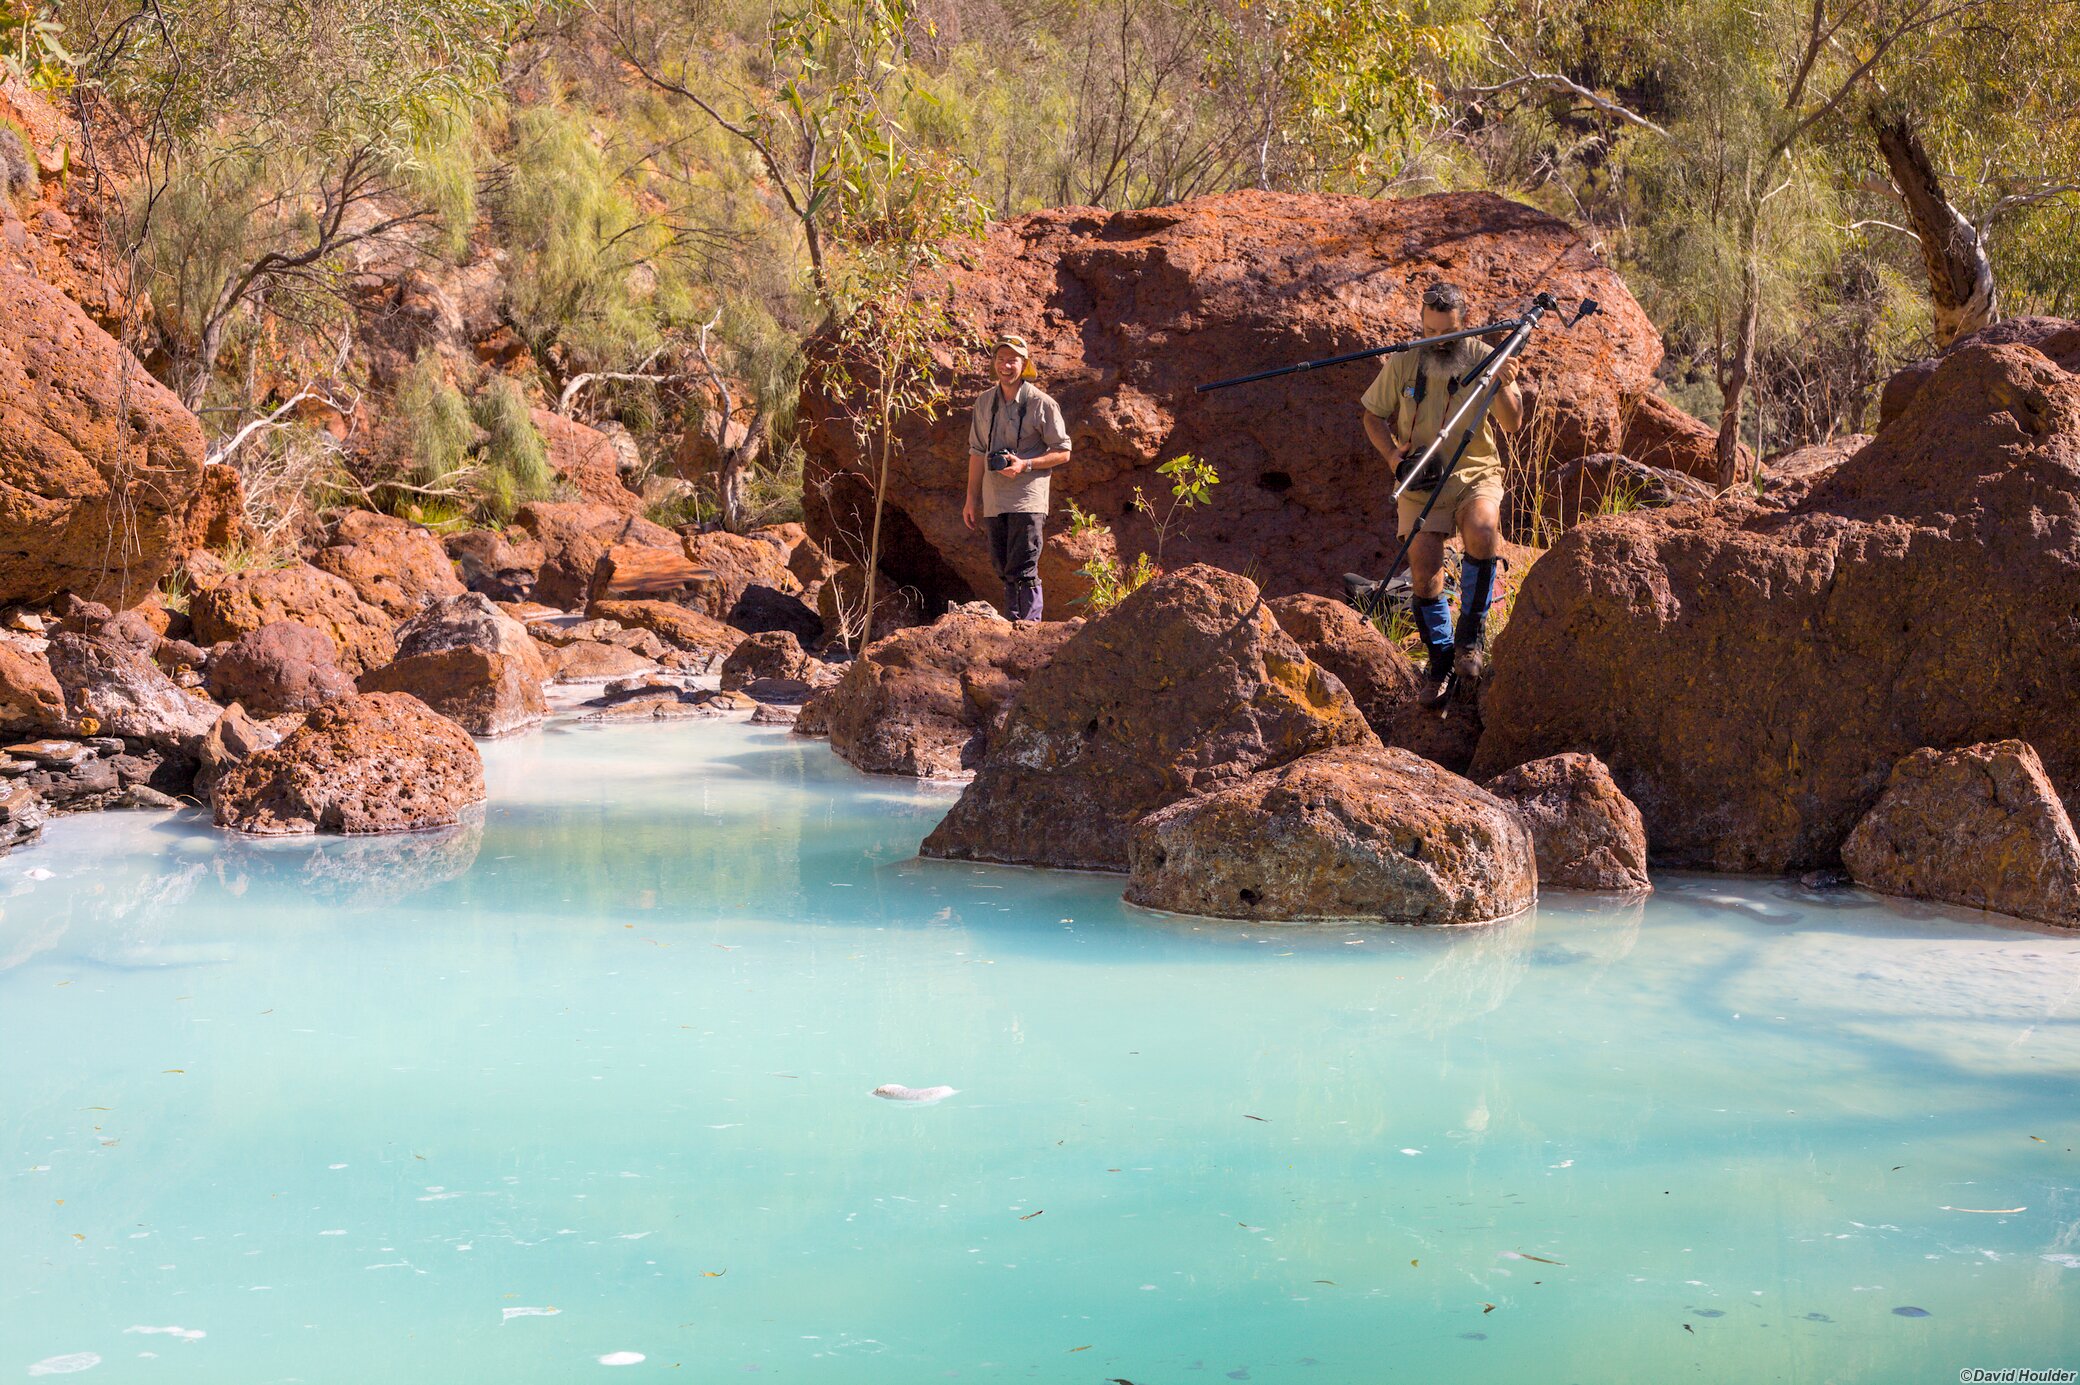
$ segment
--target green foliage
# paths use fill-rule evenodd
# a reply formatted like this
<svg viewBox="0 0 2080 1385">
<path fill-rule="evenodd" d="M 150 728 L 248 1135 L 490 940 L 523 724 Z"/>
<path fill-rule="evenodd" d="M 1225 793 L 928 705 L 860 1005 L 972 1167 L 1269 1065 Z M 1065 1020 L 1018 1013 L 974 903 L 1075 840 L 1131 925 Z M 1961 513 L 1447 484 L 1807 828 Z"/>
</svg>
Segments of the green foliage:
<svg viewBox="0 0 2080 1385">
<path fill-rule="evenodd" d="M 52 17 L 56 7 L 33 0 L 0 0 L 0 80 L 11 76 L 35 90 L 58 92 L 69 89 L 75 83 L 78 60 L 67 48 L 63 39 L 64 25 Z"/>
<path fill-rule="evenodd" d="M 532 422 L 526 394 L 510 377 L 496 376 L 477 397 L 473 409 L 476 423 L 487 435 L 481 450 L 481 468 L 475 480 L 481 512 L 496 523 L 506 523 L 523 503 L 551 498 L 556 485 L 543 438 Z"/>
<path fill-rule="evenodd" d="M 1159 511 L 1139 486 L 1134 487 L 1130 508 L 1147 516 L 1156 538 L 1156 556 L 1140 551 L 1130 565 L 1121 562 L 1114 554 L 1101 552 L 1078 569 L 1092 587 L 1082 603 L 1091 614 L 1102 614 L 1163 571 L 1162 554 L 1168 537 L 1176 530 L 1180 515 L 1210 501 L 1212 490 L 1220 481 L 1213 464 L 1185 453 L 1160 465 L 1156 471 L 1172 481 L 1170 503 Z M 1110 533 L 1110 528 L 1069 500 L 1070 533 Z"/>
<path fill-rule="evenodd" d="M 1156 535 L 1155 569 L 1161 572 L 1164 548 L 1182 513 L 1210 502 L 1212 488 L 1219 483 L 1219 476 L 1212 464 L 1188 454 L 1183 454 L 1158 466 L 1157 473 L 1172 480 L 1171 499 L 1168 505 L 1159 511 L 1138 485 L 1134 488 L 1131 506 L 1146 516 Z"/>
<path fill-rule="evenodd" d="M 1160 570 L 1145 552 L 1140 552 L 1131 565 L 1124 565 L 1112 554 L 1101 554 L 1086 562 L 1078 571 L 1089 581 L 1090 591 L 1078 601 L 1091 616 L 1103 615 L 1113 609 L 1123 600 L 1155 577 Z"/>
<path fill-rule="evenodd" d="M 401 450 L 408 465 L 408 480 L 418 488 L 439 488 L 450 484 L 453 477 L 467 466 L 479 432 L 464 394 L 447 380 L 437 357 L 431 351 L 422 353 L 393 400 L 392 413 L 399 427 Z"/>
<path fill-rule="evenodd" d="M 1071 497 L 1065 501 L 1068 518 L 1068 533 L 1077 536 L 1095 533 L 1110 533 L 1109 528 L 1094 514 L 1085 510 Z"/>
</svg>

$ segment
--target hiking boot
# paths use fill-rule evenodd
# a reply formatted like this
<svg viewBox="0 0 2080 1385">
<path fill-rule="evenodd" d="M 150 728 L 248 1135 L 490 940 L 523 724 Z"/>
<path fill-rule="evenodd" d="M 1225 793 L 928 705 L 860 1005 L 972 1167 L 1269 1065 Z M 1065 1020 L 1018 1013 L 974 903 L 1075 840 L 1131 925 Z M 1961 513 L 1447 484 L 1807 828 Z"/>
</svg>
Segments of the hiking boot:
<svg viewBox="0 0 2080 1385">
<path fill-rule="evenodd" d="M 1485 673 L 1486 654 L 1485 641 L 1473 641 L 1456 646 L 1453 663 L 1453 674 L 1456 682 L 1470 690 L 1480 682 Z"/>
<path fill-rule="evenodd" d="M 1418 704 L 1425 709 L 1435 709 L 1443 706 L 1451 694 L 1454 680 L 1451 664 L 1439 665 L 1434 663 L 1426 666 L 1418 692 Z"/>
</svg>

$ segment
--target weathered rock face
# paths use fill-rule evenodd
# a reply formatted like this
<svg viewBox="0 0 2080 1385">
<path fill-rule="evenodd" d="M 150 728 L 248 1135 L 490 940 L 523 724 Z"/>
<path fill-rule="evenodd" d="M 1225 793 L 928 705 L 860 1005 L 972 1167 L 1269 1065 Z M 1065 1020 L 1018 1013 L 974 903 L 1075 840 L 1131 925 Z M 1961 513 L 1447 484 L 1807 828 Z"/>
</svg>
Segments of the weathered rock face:
<svg viewBox="0 0 2080 1385">
<path fill-rule="evenodd" d="M 354 681 L 338 666 L 333 642 L 322 632 L 294 621 L 274 622 L 239 636 L 211 659 L 205 682 L 211 696 L 222 703 L 239 703 L 259 718 L 308 710 L 355 692 Z"/>
<path fill-rule="evenodd" d="M 746 636 L 717 619 L 685 607 L 661 601 L 606 601 L 593 602 L 586 610 L 591 618 L 615 622 L 630 629 L 650 631 L 672 648 L 696 657 L 712 668 L 718 668 Z"/>
<path fill-rule="evenodd" d="M 586 603 L 602 559 L 616 544 L 632 544 L 678 552 L 684 549 L 679 535 L 627 511 L 591 502 L 538 502 L 521 507 L 515 517 L 516 526 L 541 547 L 542 553 L 531 598 L 561 609 L 578 609 Z"/>
<path fill-rule="evenodd" d="M 750 587 L 760 586 L 791 594 L 800 592 L 800 584 L 788 566 L 789 549 L 783 544 L 764 537 L 737 535 L 719 531 L 690 534 L 684 539 L 687 557 L 710 571 L 712 580 L 690 604 L 719 619 L 728 617 Z"/>
<path fill-rule="evenodd" d="M 1606 766 L 1592 755 L 1562 754 L 1525 764 L 1493 778 L 1484 786 L 1488 792 L 1513 807 L 1532 833 L 1540 882 L 1545 887 L 1642 894 L 1652 889 L 1647 870 L 1647 842 L 1639 809 L 1618 789 Z"/>
<path fill-rule="evenodd" d="M 0 602 L 41 601 L 66 589 L 123 607 L 145 596 L 169 568 L 181 547 L 185 516 L 202 478 L 204 446 L 199 422 L 125 350 L 53 287 L 0 264 Z"/>
<path fill-rule="evenodd" d="M 347 581 L 304 563 L 280 568 L 255 569 L 224 575 L 197 587 L 190 595 L 190 615 L 198 643 L 214 644 L 233 639 L 275 622 L 290 621 L 310 626 L 332 639 L 340 668 L 353 675 L 388 662 L 394 652 L 393 623 L 382 611 L 362 601 Z"/>
<path fill-rule="evenodd" d="M 1080 628 L 1080 622 L 1039 622 L 1015 626 L 999 617 L 952 612 L 931 625 L 900 631 L 873 644 L 848 665 L 838 683 L 817 698 L 821 721 L 838 756 L 865 772 L 933 779 L 959 777 L 978 767 L 1020 688 Z"/>
<path fill-rule="evenodd" d="M 1447 924 L 1488 922 L 1520 912 L 1536 900 L 1538 879 L 1531 833 L 1502 801 L 1411 752 L 1394 748 L 1349 747 L 1321 751 L 1151 813 L 1134 825 L 1128 902 L 1181 913 L 1264 920 L 1364 919 L 1398 923 Z"/>
<path fill-rule="evenodd" d="M 1880 424 L 1881 428 L 1903 414 L 1914 396 L 1947 357 L 1974 346 L 2023 345 L 2034 348 L 2070 372 L 2080 372 L 2080 322 L 2051 317 L 2036 316 L 2009 319 L 1955 340 L 1935 356 L 1903 367 L 1888 378 L 1880 397 Z"/>
<path fill-rule="evenodd" d="M 460 580 L 470 590 L 487 595 L 495 601 L 522 601 L 531 599 L 546 555 L 541 544 L 521 531 L 472 530 L 449 535 L 443 542 L 444 550 L 453 561 Z"/>
<path fill-rule="evenodd" d="M 985 387 L 986 360 L 974 344 L 1013 329 L 1032 340 L 1041 383 L 1064 406 L 1075 458 L 1053 476 L 1055 510 L 1069 497 L 1115 528 L 1122 553 L 1157 547 L 1144 517 L 1128 510 L 1134 487 L 1162 499 L 1170 486 L 1153 468 L 1185 452 L 1212 462 L 1225 480 L 1216 500 L 1167 542 L 1165 564 L 1258 565 L 1269 593 L 1336 592 L 1342 571 L 1378 571 L 1391 556 L 1394 516 L 1384 465 L 1365 441 L 1357 401 L 1377 367 L 1358 363 L 1200 395 L 1192 387 L 1211 380 L 1419 336 L 1419 292 L 1433 276 L 1455 280 L 1468 293 L 1475 321 L 1517 314 L 1542 287 L 1571 305 L 1593 296 L 1604 310 L 1571 332 L 1542 327 L 1522 361 L 1533 413 L 1523 437 L 1550 439 L 1550 463 L 1598 452 L 1623 452 L 1662 467 L 1703 474 L 1712 470 L 1710 430 L 1652 397 L 1662 344 L 1629 292 L 1562 221 L 1487 193 L 1457 193 L 1397 201 L 1242 192 L 1141 211 L 1049 210 L 997 224 L 979 246 L 964 246 L 920 290 L 944 302 L 955 328 L 939 357 L 956 404 L 933 422 L 907 424 L 895 456 L 882 569 L 936 603 L 997 591 L 985 543 L 962 525 L 967 404 Z M 856 442 L 811 371 L 804 388 L 805 510 L 811 535 L 830 548 L 840 534 L 864 534 L 872 495 Z M 1068 597 L 1049 586 L 1050 613 Z"/>
<path fill-rule="evenodd" d="M 206 802 L 213 799 L 216 785 L 226 773 L 249 760 L 258 752 L 274 745 L 303 723 L 300 716 L 282 716 L 271 721 L 253 717 L 239 704 L 233 702 L 215 722 L 199 748 L 194 792 Z"/>
<path fill-rule="evenodd" d="M 1787 508 L 1804 500 L 1813 487 L 1872 440 L 1869 434 L 1849 434 L 1821 443 L 1808 445 L 1770 459 L 1762 469 L 1763 504 Z"/>
<path fill-rule="evenodd" d="M 1482 778 L 1544 755 L 1579 749 L 1597 754 L 1641 812 L 1657 858 L 1671 865 L 1772 872 L 1834 865 L 1850 828 L 1878 796 L 1895 762 L 1919 748 L 2018 737 L 2034 744 L 2055 784 L 2080 784 L 2080 726 L 2071 691 L 2080 684 L 2080 376 L 2030 347 L 1972 345 L 1945 356 L 1894 420 L 1787 509 L 1733 499 L 1593 521 L 1569 532 L 1530 572 L 1494 654 L 1474 775 Z"/>
<path fill-rule="evenodd" d="M 222 463 L 204 465 L 199 486 L 186 512 L 179 547 L 181 552 L 203 549 L 219 552 L 257 545 L 260 535 L 245 518 L 243 477 L 234 466 Z"/>
<path fill-rule="evenodd" d="M 622 646 L 596 641 L 579 640 L 560 647 L 552 647 L 545 661 L 551 677 L 559 682 L 601 682 L 654 672 L 657 666 L 651 661 Z"/>
<path fill-rule="evenodd" d="M 398 629 L 398 656 L 387 665 L 363 674 L 357 682 L 361 693 L 408 693 L 477 736 L 500 736 L 537 723 L 547 714 L 543 686 L 549 673 L 528 631 L 478 593 L 466 593 L 435 602 Z"/>
<path fill-rule="evenodd" d="M 725 617 L 727 623 L 748 633 L 784 631 L 793 635 L 806 647 L 813 646 L 822 638 L 823 623 L 821 616 L 798 597 L 778 589 L 754 583 L 745 589 Z"/>
<path fill-rule="evenodd" d="M 1709 483 L 1677 471 L 1650 466 L 1618 454 L 1598 453 L 1564 462 L 1550 472 L 1541 498 L 1545 515 L 1563 527 L 1607 511 L 1621 512 L 1643 508 L 1660 508 L 1714 497 L 1717 489 Z"/>
<path fill-rule="evenodd" d="M 2080 840 L 2034 749 L 2022 741 L 2008 740 L 1945 752 L 1923 749 L 1899 761 L 1874 807 L 1855 825 L 1841 851 L 1855 882 L 1880 892 L 1977 908 L 2070 927 L 2080 927 Z"/>
<path fill-rule="evenodd" d="M 1308 657 L 1341 680 L 1376 733 L 1385 737 L 1388 729 L 1416 696 L 1421 679 L 1413 663 L 1375 628 L 1346 603 L 1321 596 L 1304 594 L 1276 599 L 1267 603 L 1282 629 L 1294 638 Z"/>
<path fill-rule="evenodd" d="M 1196 564 L 1150 582 L 1102 618 L 1085 624 L 1027 679 L 968 789 L 923 845 L 926 856 L 1118 870 L 1128 865 L 1127 830 L 1136 819 L 1191 793 L 1203 793 L 1314 751 L 1344 745 L 1377 744 L 1349 693 L 1279 629 L 1252 581 Z"/>
<path fill-rule="evenodd" d="M 642 498 L 623 483 L 620 451 L 607 435 L 585 424 L 536 408 L 531 417 L 547 448 L 551 469 L 587 502 L 607 506 L 629 516 L 641 515 L 644 505 Z"/>
<path fill-rule="evenodd" d="M 481 757 L 466 733 L 413 696 L 397 693 L 374 693 L 344 699 L 312 711 L 301 728 L 227 771 L 214 788 L 216 825 L 259 835 L 397 832 L 452 825 L 464 808 L 485 798 Z"/>
<path fill-rule="evenodd" d="M 52 673 L 65 696 L 68 720 L 82 734 L 122 737 L 159 747 L 193 751 L 216 718 L 217 709 L 204 698 L 185 691 L 132 647 L 104 636 L 60 633 L 51 638 L 48 654 Z"/>
<path fill-rule="evenodd" d="M 408 620 L 431 602 L 463 593 L 465 588 L 440 541 L 430 532 L 397 517 L 366 511 L 350 511 L 340 520 L 331 543 L 315 555 L 313 565 L 344 580 L 361 600 L 396 620 Z"/>
<path fill-rule="evenodd" d="M 727 656 L 720 669 L 720 686 L 726 690 L 738 690 L 760 679 L 808 680 L 822 665 L 803 650 L 799 642 L 791 633 L 781 631 L 756 634 L 747 637 Z"/>
<path fill-rule="evenodd" d="M 0 641 L 0 731 L 15 735 L 48 733 L 64 729 L 67 715 L 63 693 L 45 656 L 20 649 Z"/>
</svg>

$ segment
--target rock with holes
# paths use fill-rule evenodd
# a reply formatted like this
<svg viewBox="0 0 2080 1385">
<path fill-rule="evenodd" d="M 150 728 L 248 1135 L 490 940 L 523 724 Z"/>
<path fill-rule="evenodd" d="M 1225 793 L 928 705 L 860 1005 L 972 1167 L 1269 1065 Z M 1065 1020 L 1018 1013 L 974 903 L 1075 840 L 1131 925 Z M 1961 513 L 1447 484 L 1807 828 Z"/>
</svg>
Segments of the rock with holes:
<svg viewBox="0 0 2080 1385">
<path fill-rule="evenodd" d="M 1615 785 L 1606 766 L 1592 755 L 1568 753 L 1530 762 L 1487 781 L 1485 790 L 1514 807 L 1532 832 L 1540 881 L 1545 887 L 1634 894 L 1652 891 L 1647 869 L 1647 842 L 1639 809 Z"/>
<path fill-rule="evenodd" d="M 2025 742 L 2011 739 L 1942 752 L 1925 748 L 1902 759 L 1893 769 L 1883 793 L 1852 830 L 1842 849 L 1843 860 L 1856 883 L 1885 893 L 1976 908 L 2068 927 L 2080 927 L 2080 840 L 2035 751 Z"/>
<path fill-rule="evenodd" d="M 1278 627 L 1252 581 L 1196 564 L 1153 580 L 1104 617 L 1085 623 L 1026 679 L 965 793 L 923 844 L 927 856 L 1123 871 L 1128 866 L 1128 830 L 1140 817 L 1189 795 L 1205 793 L 1315 751 L 1349 745 L 1378 745 L 1350 694 Z"/>
<path fill-rule="evenodd" d="M 462 593 L 466 589 L 442 544 L 430 531 L 393 516 L 366 511 L 349 511 L 339 520 L 331 542 L 314 556 L 313 565 L 346 581 L 359 597 L 395 620 L 407 620 L 433 602 Z"/>
<path fill-rule="evenodd" d="M 308 564 L 294 563 L 277 567 L 258 567 L 212 575 L 190 594 L 189 611 L 198 644 L 215 645 L 283 620 L 303 624 L 321 632 L 332 641 L 340 667 L 352 675 L 388 662 L 395 650 L 394 621 L 380 609 L 362 601 L 350 583 Z"/>
<path fill-rule="evenodd" d="M 1538 874 L 1531 832 L 1503 801 L 1409 751 L 1373 746 L 1322 750 L 1143 816 L 1133 827 L 1128 902 L 1172 912 L 1242 919 L 1286 921 L 1348 919 L 1417 924 L 1481 923 L 1504 918 L 1528 908 L 1536 899 Z"/>
<path fill-rule="evenodd" d="M 229 769 L 217 782 L 214 795 L 215 822 L 220 826 L 257 835 L 344 834 L 411 831 L 451 825 L 486 796 L 481 757 L 466 732 L 410 694 L 375 692 L 342 699 L 311 712 L 300 728 Z"/>
</svg>

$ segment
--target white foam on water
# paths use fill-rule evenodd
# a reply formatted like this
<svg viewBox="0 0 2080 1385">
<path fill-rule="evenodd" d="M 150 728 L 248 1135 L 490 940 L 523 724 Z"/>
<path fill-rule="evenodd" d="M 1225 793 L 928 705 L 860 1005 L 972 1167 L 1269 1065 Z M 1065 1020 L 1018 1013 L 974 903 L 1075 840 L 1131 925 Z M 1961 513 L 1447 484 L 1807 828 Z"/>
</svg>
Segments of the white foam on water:
<svg viewBox="0 0 2080 1385">
<path fill-rule="evenodd" d="M 561 1309 L 554 1307 L 507 1307 L 502 1310 L 502 1323 L 520 1317 L 543 1317 L 560 1315 Z"/>
<path fill-rule="evenodd" d="M 30 1365 L 27 1372 L 31 1376 L 38 1376 L 76 1373 L 91 1369 L 101 1364 L 102 1358 L 94 1352 L 80 1352 L 45 1358 Z"/>
<path fill-rule="evenodd" d="M 2041 1256 L 2042 1260 L 2070 1269 L 2080 1269 L 2080 1256 L 2068 1253 L 2048 1253 Z"/>
<path fill-rule="evenodd" d="M 180 1326 L 164 1326 L 160 1327 L 138 1325 L 125 1328 L 125 1334 L 169 1335 L 182 1340 L 199 1340 L 207 1335 L 206 1330 L 198 1329 L 187 1329 Z"/>
<path fill-rule="evenodd" d="M 24 872 L 25 877 L 31 880 L 42 881 L 54 878 L 54 872 L 44 867 L 32 867 Z M 88 1367 L 76 1367 L 75 1369 L 85 1369 Z"/>
<path fill-rule="evenodd" d="M 599 1364 L 607 1366 L 624 1366 L 642 1363 L 646 1358 L 643 1353 L 628 1351 L 619 1351 L 600 1356 L 598 1360 Z"/>
<path fill-rule="evenodd" d="M 342 1236 L 348 1233 L 343 1229 L 329 1229 L 327 1230 L 322 1230 L 317 1234 L 321 1236 Z"/>
<path fill-rule="evenodd" d="M 870 1094 L 888 1100 L 922 1104 L 934 1104 L 958 1093 L 957 1089 L 944 1085 L 921 1088 L 914 1088 L 901 1084 L 890 1083 L 877 1086 Z"/>
</svg>

